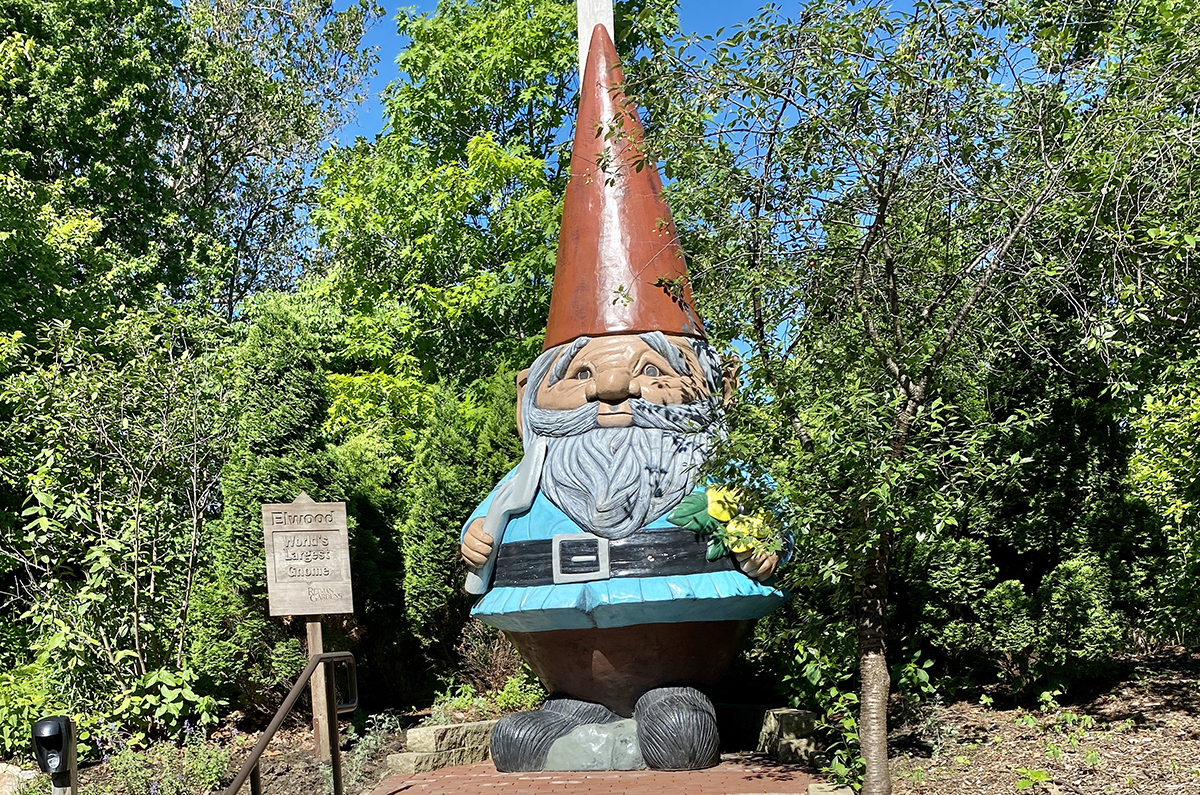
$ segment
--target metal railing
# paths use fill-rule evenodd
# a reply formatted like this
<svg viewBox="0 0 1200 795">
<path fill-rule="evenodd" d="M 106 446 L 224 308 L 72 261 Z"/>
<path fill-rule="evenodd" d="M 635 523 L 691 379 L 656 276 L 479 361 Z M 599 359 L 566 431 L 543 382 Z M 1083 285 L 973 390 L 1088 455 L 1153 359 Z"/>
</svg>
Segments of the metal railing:
<svg viewBox="0 0 1200 795">
<path fill-rule="evenodd" d="M 259 766 L 260 758 L 270 741 L 301 695 L 319 665 L 325 665 L 325 682 L 329 729 L 330 757 L 335 795 L 344 795 L 344 786 L 342 780 L 338 718 L 340 714 L 352 712 L 357 708 L 358 698 L 355 659 L 349 651 L 340 651 L 313 655 L 269 725 L 260 737 L 240 771 L 223 795 L 237 795 L 249 777 L 252 795 L 263 795 Z M 348 702 L 338 703 L 336 699 L 335 664 L 344 660 L 348 665 Z"/>
</svg>

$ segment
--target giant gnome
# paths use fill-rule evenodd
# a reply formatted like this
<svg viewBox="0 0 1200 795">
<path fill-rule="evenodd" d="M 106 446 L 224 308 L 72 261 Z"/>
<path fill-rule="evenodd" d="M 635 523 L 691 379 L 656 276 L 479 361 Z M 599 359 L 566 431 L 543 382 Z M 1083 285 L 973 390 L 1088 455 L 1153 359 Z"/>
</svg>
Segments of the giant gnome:
<svg viewBox="0 0 1200 795">
<path fill-rule="evenodd" d="M 721 427 L 720 406 L 733 388 L 692 304 L 683 256 L 655 165 L 646 162 L 638 113 L 622 92 L 623 76 L 606 26 L 595 25 L 586 59 L 544 351 L 518 379 L 517 415 L 525 456 L 466 521 L 461 552 L 471 568 L 466 590 L 481 595 L 471 613 L 507 634 L 552 695 L 540 710 L 504 717 L 492 733 L 492 757 L 500 771 L 647 766 L 659 769 L 698 769 L 719 761 L 714 706 L 700 690 L 713 685 L 733 659 L 753 623 L 787 598 L 772 579 L 780 554 L 749 549 L 716 556 L 700 533 L 678 520 L 680 503 L 710 505 L 712 489 L 699 482 L 699 467 Z M 598 760 L 576 752 L 614 742 L 621 748 Z M 713 515 L 737 513 L 736 505 L 718 506 Z"/>
</svg>

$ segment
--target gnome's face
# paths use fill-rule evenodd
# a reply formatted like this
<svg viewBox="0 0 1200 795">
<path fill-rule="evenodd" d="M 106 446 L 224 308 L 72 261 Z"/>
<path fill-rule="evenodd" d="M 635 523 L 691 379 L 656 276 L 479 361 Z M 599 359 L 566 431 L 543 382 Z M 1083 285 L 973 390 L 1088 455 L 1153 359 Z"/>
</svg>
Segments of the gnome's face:
<svg viewBox="0 0 1200 795">
<path fill-rule="evenodd" d="M 627 427 L 633 425 L 633 412 L 629 400 L 637 398 L 658 405 L 685 404 L 708 398 L 711 393 L 703 378 L 701 365 L 692 347 L 682 340 L 673 341 L 664 336 L 657 346 L 652 346 L 638 335 L 621 335 L 592 339 L 580 349 L 561 352 L 553 370 L 563 375 L 552 382 L 544 379 L 537 391 L 536 406 L 551 410 L 570 410 L 594 404 L 598 427 Z"/>
<path fill-rule="evenodd" d="M 547 452 L 540 485 L 547 497 L 584 529 L 610 539 L 630 535 L 671 509 L 695 487 L 699 468 L 720 425 L 718 396 L 723 382 L 718 358 L 706 342 L 654 333 L 589 338 L 583 337 L 544 352 L 533 365 L 519 399 L 519 419 L 527 445 L 540 436 L 547 440 Z"/>
</svg>

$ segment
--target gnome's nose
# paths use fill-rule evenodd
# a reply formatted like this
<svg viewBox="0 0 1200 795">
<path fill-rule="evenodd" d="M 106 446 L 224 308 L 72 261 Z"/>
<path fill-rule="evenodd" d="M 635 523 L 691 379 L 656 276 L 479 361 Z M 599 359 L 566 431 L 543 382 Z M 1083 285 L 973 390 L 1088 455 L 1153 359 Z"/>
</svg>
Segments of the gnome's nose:
<svg viewBox="0 0 1200 795">
<path fill-rule="evenodd" d="M 640 386 L 632 374 L 617 369 L 598 372 L 590 382 L 586 391 L 586 396 L 589 401 L 602 401 L 610 403 L 618 403 L 640 395 Z"/>
</svg>

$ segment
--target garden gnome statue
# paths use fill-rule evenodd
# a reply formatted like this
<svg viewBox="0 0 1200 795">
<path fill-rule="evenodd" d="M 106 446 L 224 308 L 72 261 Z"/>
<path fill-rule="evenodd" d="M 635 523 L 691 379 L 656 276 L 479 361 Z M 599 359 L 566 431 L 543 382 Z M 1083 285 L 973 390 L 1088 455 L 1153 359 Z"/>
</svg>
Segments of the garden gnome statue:
<svg viewBox="0 0 1200 795">
<path fill-rule="evenodd" d="M 694 308 L 676 232 L 654 164 L 644 162 L 641 123 L 622 91 L 623 76 L 606 26 L 596 25 L 589 40 L 544 351 L 518 379 L 517 417 L 524 444 L 524 459 L 489 495 L 464 525 L 462 555 L 471 568 L 466 589 L 482 595 L 471 613 L 507 634 L 552 695 L 541 709 L 502 718 L 492 734 L 492 757 L 501 771 L 548 769 L 574 757 L 563 747 L 600 743 L 609 724 L 624 726 L 626 755 L 574 763 L 585 769 L 646 766 L 659 769 L 698 769 L 716 764 L 719 758 L 715 712 L 700 688 L 713 685 L 738 652 L 754 621 L 784 601 L 787 593 L 772 584 L 781 545 L 712 545 L 714 529 L 727 541 L 734 529 L 764 539 L 765 519 L 739 515 L 736 493 L 699 484 L 699 468 L 720 428 L 721 401 L 733 388 Z"/>
</svg>

